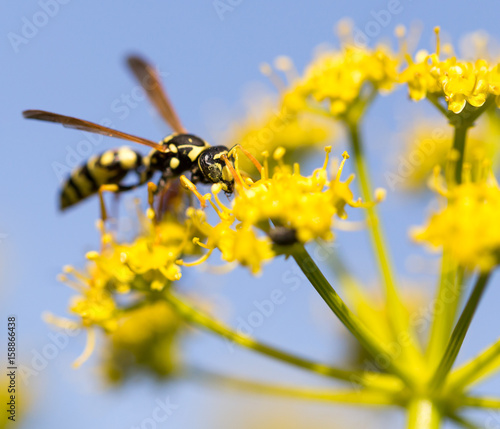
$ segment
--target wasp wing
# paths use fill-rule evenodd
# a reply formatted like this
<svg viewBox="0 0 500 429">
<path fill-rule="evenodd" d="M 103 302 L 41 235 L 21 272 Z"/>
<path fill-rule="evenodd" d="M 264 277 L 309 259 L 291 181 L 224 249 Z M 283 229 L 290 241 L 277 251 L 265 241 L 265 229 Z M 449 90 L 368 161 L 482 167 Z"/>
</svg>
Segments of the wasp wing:
<svg viewBox="0 0 500 429">
<path fill-rule="evenodd" d="M 166 148 L 161 145 L 150 140 L 132 135 L 119 131 L 88 121 L 41 110 L 27 110 L 23 112 L 23 116 L 28 119 L 33 119 L 50 122 L 59 123 L 66 127 L 94 133 L 117 138 L 134 142 L 145 145 L 163 152 Z"/>
<path fill-rule="evenodd" d="M 154 67 L 143 59 L 137 56 L 128 57 L 127 62 L 131 70 L 145 91 L 153 105 L 154 105 L 160 114 L 173 130 L 178 133 L 183 134 L 187 133 L 178 116 L 165 90 L 162 85 L 158 75 Z"/>
</svg>

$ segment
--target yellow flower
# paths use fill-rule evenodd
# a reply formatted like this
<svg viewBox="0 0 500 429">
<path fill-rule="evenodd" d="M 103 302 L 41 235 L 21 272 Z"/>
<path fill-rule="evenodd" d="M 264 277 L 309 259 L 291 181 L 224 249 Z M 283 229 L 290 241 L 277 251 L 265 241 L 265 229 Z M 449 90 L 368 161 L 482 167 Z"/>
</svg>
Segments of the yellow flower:
<svg viewBox="0 0 500 429">
<path fill-rule="evenodd" d="M 75 367 L 81 365 L 92 353 L 95 343 L 95 328 L 99 327 L 109 334 L 117 328 L 119 319 L 125 311 L 118 304 L 117 295 L 125 295 L 131 292 L 141 292 L 147 296 L 162 290 L 181 277 L 180 268 L 176 262 L 182 255 L 199 254 L 199 247 L 193 245 L 191 241 L 193 228 L 189 220 L 182 222 L 167 214 L 161 222 L 156 222 L 157 215 L 150 208 L 148 216 L 139 215 L 142 232 L 130 243 L 118 243 L 113 236 L 105 231 L 101 220 L 98 224 L 102 234 L 102 251 L 87 252 L 87 258 L 91 261 L 83 273 L 71 267 L 64 267 L 65 274 L 60 276 L 60 280 L 77 290 L 80 294 L 71 301 L 70 311 L 81 319 L 77 322 L 67 321 L 48 314 L 47 320 L 59 325 L 68 324 L 86 329 L 88 333 L 87 347 L 75 363 Z M 126 297 L 130 300 L 130 294 Z"/>
<path fill-rule="evenodd" d="M 435 247 L 439 247 L 448 250 L 458 262 L 470 268 L 478 268 L 483 271 L 487 271 L 499 263 L 500 247 L 500 190 L 495 180 L 492 178 L 478 182 L 468 182 L 456 186 L 445 192 L 448 199 L 448 205 L 441 211 L 432 215 L 425 227 L 414 230 L 413 236 L 417 241 L 426 242 Z"/>
<path fill-rule="evenodd" d="M 498 83 L 498 65 L 491 65 L 484 59 L 479 59 L 474 62 L 459 60 L 454 56 L 444 59 L 440 58 L 439 29 L 436 29 L 437 41 L 436 53 L 429 54 L 425 51 L 419 51 L 414 61 L 407 55 L 409 66 L 400 73 L 400 82 L 408 84 L 410 98 L 417 101 L 427 97 L 444 97 L 447 103 L 448 110 L 458 114 L 462 111 L 467 103 L 475 107 L 483 106 L 490 94 L 498 96 L 500 94 Z M 500 105 L 500 101 L 497 96 L 497 105 Z"/>
<path fill-rule="evenodd" d="M 408 67 L 402 71 L 399 78 L 402 83 L 407 83 L 409 91 L 410 98 L 416 101 L 422 100 L 429 94 L 441 94 L 441 89 L 438 81 L 430 71 L 431 67 L 429 63 L 429 54 L 425 51 L 418 51 L 415 62 L 413 62 L 410 58 Z"/>
<path fill-rule="evenodd" d="M 335 214 L 342 218 L 347 217 L 344 208 L 347 203 L 354 206 L 360 205 L 354 199 L 353 195 L 348 186 L 354 177 L 349 177 L 346 182 L 340 182 L 340 176 L 344 163 L 348 156 L 346 152 L 341 166 L 331 179 L 327 173 L 328 157 L 331 147 L 326 147 L 327 157 L 322 168 L 316 170 L 309 176 L 300 175 L 299 165 L 289 166 L 282 163 L 276 168 L 272 176 L 264 169 L 260 180 L 253 182 L 239 192 L 234 199 L 232 211 L 237 220 L 246 225 L 258 225 L 263 222 L 269 222 L 295 231 L 299 241 L 304 243 L 317 238 L 328 240 L 333 239 L 332 227 Z M 283 154 L 282 148 L 275 151 L 275 158 L 280 158 Z"/>
<path fill-rule="evenodd" d="M 230 263 L 235 261 L 249 268 L 253 274 L 258 274 L 261 270 L 262 263 L 273 258 L 275 255 L 272 249 L 271 240 L 267 237 L 258 237 L 255 232 L 251 228 L 240 225 L 234 229 L 230 228 L 234 222 L 234 216 L 230 220 L 223 218 L 219 224 L 214 227 L 206 222 L 205 213 L 200 210 L 188 209 L 188 216 L 192 219 L 198 230 L 208 237 L 207 243 L 202 246 L 210 250 L 199 262 L 204 262 L 215 248 L 219 249 L 223 260 Z M 198 262 L 188 264 L 183 265 L 190 265 L 197 264 Z"/>
<path fill-rule="evenodd" d="M 106 285 L 109 289 L 124 294 L 130 290 L 142 290 L 146 289 L 161 290 L 169 283 L 181 279 L 181 270 L 175 262 L 184 254 L 196 254 L 197 248 L 192 245 L 190 239 L 190 228 L 189 223 L 181 223 L 175 219 L 168 217 L 157 224 L 147 218 L 143 231 L 132 243 L 118 243 L 112 238 L 108 239 L 101 252 L 91 251 L 86 255 L 95 265 L 97 269 L 93 271 L 93 281 Z"/>
<path fill-rule="evenodd" d="M 273 156 L 279 163 L 271 177 L 266 162 L 261 171 L 261 179 L 254 182 L 250 179 L 243 181 L 239 175 L 237 154 L 234 174 L 238 177 L 237 192 L 230 207 L 224 206 L 218 197 L 220 186 L 214 185 L 211 193 L 204 197 L 210 201 L 220 218 L 220 223 L 214 227 L 207 223 L 204 212 L 191 209 L 187 213 L 199 231 L 207 237 L 207 242 L 201 245 L 210 251 L 205 256 L 190 265 L 204 262 L 216 247 L 221 251 L 223 259 L 229 262 L 234 261 L 249 267 L 253 273 L 260 272 L 261 264 L 274 256 L 271 237 L 277 228 L 291 233 L 287 241 L 291 239 L 292 243 L 281 243 L 274 238 L 277 244 L 293 244 L 294 240 L 304 243 L 317 238 L 328 240 L 333 239 L 332 229 L 335 215 L 341 218 L 346 218 L 345 205 L 357 207 L 364 205 L 359 201 L 355 201 L 349 185 L 354 176 L 349 177 L 345 182 L 339 181 L 344 162 L 349 156 L 344 152 L 344 159 L 332 178 L 327 173 L 329 146 L 326 159 L 322 168 L 317 169 L 309 176 L 300 175 L 298 163 L 292 167 L 283 163 L 284 149 L 279 147 Z M 262 236 L 265 231 L 269 236 Z"/>
<path fill-rule="evenodd" d="M 387 47 L 379 47 L 373 50 L 351 46 L 345 46 L 342 50 L 326 52 L 319 54 L 308 67 L 303 76 L 284 96 L 283 105 L 292 110 L 300 110 L 305 108 L 309 97 L 320 103 L 327 102 L 331 113 L 338 116 L 345 114 L 352 105 L 360 98 L 368 97 L 374 91 L 388 92 L 392 89 L 397 80 L 398 74 L 397 69 L 399 62 Z"/>
<path fill-rule="evenodd" d="M 161 377 L 169 377 L 177 368 L 177 359 L 178 347 L 177 340 L 182 329 L 181 321 L 175 312 L 163 301 L 157 301 L 127 312 L 119 321 L 116 329 L 109 335 L 104 366 L 107 377 L 113 382 L 119 382 L 133 375 L 141 369 Z"/>
<path fill-rule="evenodd" d="M 116 327 L 116 317 L 117 311 L 114 299 L 110 293 L 103 289 L 91 288 L 83 290 L 82 296 L 74 297 L 70 306 L 70 311 L 80 317 L 82 322 L 82 326 L 87 328 L 96 325 L 110 331 Z"/>
</svg>

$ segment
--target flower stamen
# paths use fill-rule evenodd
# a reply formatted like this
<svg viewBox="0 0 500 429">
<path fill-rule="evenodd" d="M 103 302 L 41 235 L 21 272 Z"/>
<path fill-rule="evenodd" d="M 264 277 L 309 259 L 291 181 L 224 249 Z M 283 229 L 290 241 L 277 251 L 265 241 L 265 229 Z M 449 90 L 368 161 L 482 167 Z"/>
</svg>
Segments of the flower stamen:
<svg viewBox="0 0 500 429">
<path fill-rule="evenodd" d="M 240 149 L 254 165 L 259 172 L 260 173 L 263 167 L 262 166 L 258 160 L 246 149 L 240 144 L 237 144 L 229 151 L 228 156 L 232 156 L 231 155 L 234 150 L 235 153 L 236 148 Z"/>
<path fill-rule="evenodd" d="M 95 329 L 91 328 L 87 328 L 87 339 L 85 347 L 82 353 L 72 364 L 73 368 L 78 368 L 85 362 L 89 359 L 95 347 L 96 340 Z"/>
<path fill-rule="evenodd" d="M 211 255 L 214 249 L 210 249 L 207 253 L 198 259 L 194 261 L 190 262 L 186 262 L 181 259 L 176 260 L 176 264 L 179 265 L 187 267 L 191 267 L 193 266 L 200 265 L 206 261 Z M 201 245 L 201 242 L 196 244 Z M 208 248 L 205 246 L 201 246 L 206 248 Z"/>
<path fill-rule="evenodd" d="M 240 175 L 236 172 L 233 166 L 229 160 L 226 155 L 222 155 L 221 157 L 230 171 L 236 183 L 237 182 L 244 190 L 244 185 Z"/>
</svg>

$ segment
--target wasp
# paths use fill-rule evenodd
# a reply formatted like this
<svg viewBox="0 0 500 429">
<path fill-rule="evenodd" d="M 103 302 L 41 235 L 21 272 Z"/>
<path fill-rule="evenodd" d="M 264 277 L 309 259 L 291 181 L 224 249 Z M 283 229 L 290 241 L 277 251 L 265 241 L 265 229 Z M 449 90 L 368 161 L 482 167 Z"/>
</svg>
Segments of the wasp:
<svg viewBox="0 0 500 429">
<path fill-rule="evenodd" d="M 224 146 L 211 146 L 203 139 L 187 132 L 180 120 L 154 68 L 144 60 L 136 56 L 130 56 L 126 62 L 158 112 L 174 132 L 158 143 L 81 119 L 40 110 L 27 110 L 22 113 L 25 118 L 58 123 L 66 127 L 95 133 L 141 144 L 152 148 L 151 152 L 145 156 L 126 146 L 115 149 L 108 150 L 101 154 L 92 156 L 86 163 L 74 169 L 68 179 L 64 182 L 60 195 L 60 209 L 64 210 L 99 192 L 104 185 L 115 185 L 116 192 L 124 192 L 138 187 L 149 181 L 156 172 L 161 173 L 157 189 L 162 191 L 171 179 L 178 177 L 188 179 L 182 174 L 189 171 L 191 178 L 183 183 L 197 193 L 194 183 L 219 183 L 227 195 L 234 191 L 234 170 L 229 162 L 228 149 Z M 124 184 L 124 178 L 133 172 L 138 178 L 134 184 Z"/>
</svg>

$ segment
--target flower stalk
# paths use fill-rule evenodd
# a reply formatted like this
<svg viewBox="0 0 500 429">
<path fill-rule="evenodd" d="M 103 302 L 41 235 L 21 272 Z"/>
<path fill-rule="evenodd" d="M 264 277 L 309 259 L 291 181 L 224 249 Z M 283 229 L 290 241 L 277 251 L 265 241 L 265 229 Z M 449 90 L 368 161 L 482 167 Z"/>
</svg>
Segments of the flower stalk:
<svg viewBox="0 0 500 429">
<path fill-rule="evenodd" d="M 217 387 L 236 389 L 258 394 L 270 395 L 296 399 L 349 404 L 354 405 L 377 406 L 387 406 L 394 405 L 395 401 L 394 395 L 387 392 L 373 391 L 364 389 L 362 390 L 339 390 L 289 386 L 258 382 L 251 380 L 204 371 L 196 370 L 193 374 L 197 381 L 207 382 L 213 384 Z"/>
<path fill-rule="evenodd" d="M 447 390 L 452 391 L 462 390 L 466 387 L 469 388 L 487 377 L 491 376 L 496 372 L 500 370 L 500 338 L 479 354 L 458 368 L 450 374 Z"/>
<path fill-rule="evenodd" d="M 366 208 L 367 214 L 368 226 L 375 255 L 384 286 L 389 317 L 393 331 L 393 336 L 397 340 L 403 335 L 407 336 L 409 341 L 405 342 L 404 353 L 411 364 L 420 366 L 420 360 L 421 352 L 418 347 L 413 334 L 410 329 L 408 316 L 400 297 L 397 289 L 389 254 L 385 244 L 384 236 L 378 215 L 376 206 L 370 206 Z M 372 200 L 373 192 L 360 133 L 358 120 L 348 120 L 346 123 L 349 134 L 350 143 L 354 156 L 355 170 L 357 174 L 362 198 L 369 203 Z"/>
<path fill-rule="evenodd" d="M 188 304 L 185 299 L 180 299 L 174 292 L 170 291 L 164 295 L 168 303 L 187 321 L 229 340 L 242 347 L 247 348 L 272 358 L 303 369 L 325 376 L 357 384 L 374 389 L 394 391 L 401 389 L 402 385 L 398 380 L 391 376 L 365 371 L 352 371 L 340 369 L 305 359 L 260 342 L 251 337 L 236 332 Z"/>
<path fill-rule="evenodd" d="M 296 244 L 291 251 L 292 256 L 310 282 L 326 303 L 342 323 L 353 335 L 359 342 L 372 356 L 376 362 L 384 362 L 388 371 L 400 377 L 407 385 L 412 385 L 414 382 L 408 372 L 407 368 L 403 368 L 400 364 L 390 358 L 390 354 L 386 348 L 358 318 L 352 313 L 327 280 L 307 251 L 304 246 Z"/>
<path fill-rule="evenodd" d="M 490 272 L 480 274 L 470 296 L 464 309 L 454 329 L 443 356 L 430 382 L 431 389 L 436 390 L 441 388 L 453 365 L 464 340 L 471 322 L 490 277 Z"/>
<path fill-rule="evenodd" d="M 424 398 L 417 398 L 411 402 L 408 407 L 408 422 L 407 429 L 437 429 L 440 427 L 441 417 L 441 413 L 438 407 L 430 399 Z"/>
</svg>

